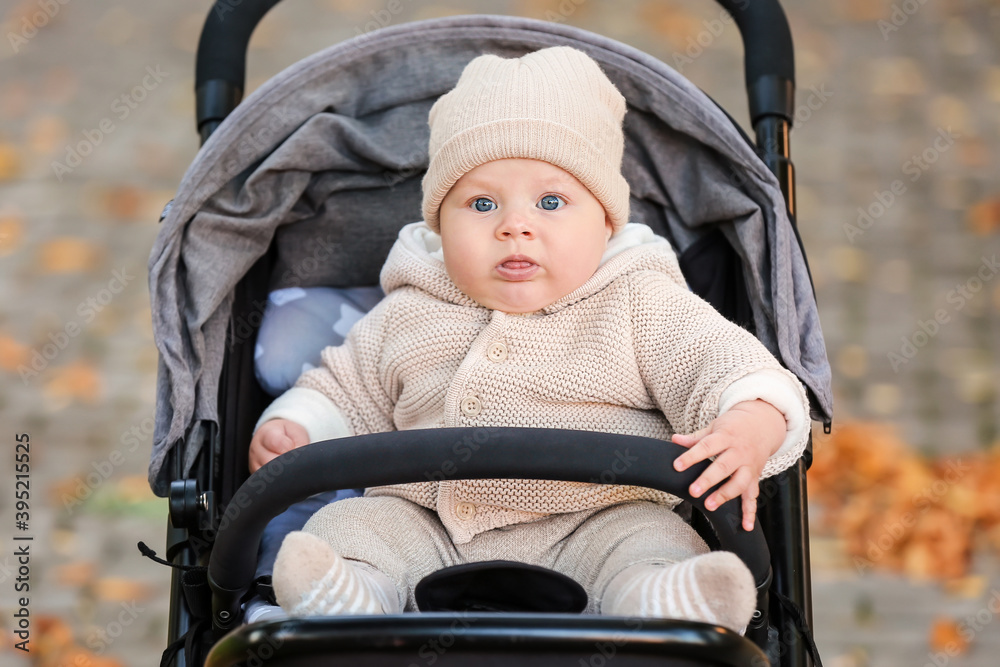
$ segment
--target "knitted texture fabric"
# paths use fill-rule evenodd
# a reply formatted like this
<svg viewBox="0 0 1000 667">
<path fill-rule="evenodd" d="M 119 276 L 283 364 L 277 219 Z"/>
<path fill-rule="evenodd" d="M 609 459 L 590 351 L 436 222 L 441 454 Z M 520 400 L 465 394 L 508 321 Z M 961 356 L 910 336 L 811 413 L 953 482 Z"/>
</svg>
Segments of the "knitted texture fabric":
<svg viewBox="0 0 1000 667">
<path fill-rule="evenodd" d="M 800 394 L 802 414 L 808 415 L 807 398 L 801 384 L 749 332 L 733 324 L 687 289 L 675 256 L 666 242 L 631 247 L 608 259 L 583 286 L 539 311 L 520 316 L 486 309 L 463 294 L 449 279 L 442 262 L 428 253 L 414 233 L 421 222 L 404 227 L 383 268 L 382 285 L 387 297 L 355 325 L 342 346 L 325 348 L 321 367 L 304 373 L 296 385 L 321 391 L 340 409 L 356 435 L 394 430 L 452 427 L 481 427 L 477 441 L 455 443 L 456 458 L 425 474 L 429 482 L 369 488 L 368 495 L 396 495 L 437 511 L 456 543 L 466 542 L 481 531 L 537 519 L 548 514 L 578 511 L 636 499 L 652 500 L 672 507 L 680 501 L 670 494 L 636 486 L 524 480 L 448 480 L 477 447 L 489 447 L 489 427 L 548 427 L 636 435 L 668 440 L 674 432 L 690 433 L 708 425 L 718 414 L 720 394 L 735 380 L 760 369 L 773 369 L 789 377 Z M 794 447 L 772 456 L 762 474 L 768 477 L 788 467 L 801 455 L 808 437 L 808 428 Z"/>
<path fill-rule="evenodd" d="M 551 516 L 542 521 L 529 522 L 481 533 L 463 544 L 453 542 L 439 517 L 432 511 L 400 498 L 386 496 L 348 499 L 332 503 L 315 513 L 302 529 L 326 541 L 336 553 L 357 564 L 368 566 L 385 575 L 396 587 L 403 611 L 415 611 L 414 588 L 421 579 L 443 568 L 471 562 L 506 560 L 542 566 L 560 572 L 581 584 L 588 593 L 588 613 L 599 613 L 606 588 L 616 575 L 635 565 L 677 563 L 709 551 L 704 541 L 678 514 L 657 503 L 639 501 L 617 504 L 609 507 Z M 287 576 L 276 567 L 275 581 Z"/>
<path fill-rule="evenodd" d="M 624 98 L 594 60 L 581 51 L 567 46 L 546 48 L 518 58 L 506 59 L 490 54 L 477 57 L 467 65 L 454 89 L 439 98 L 429 112 L 430 137 L 428 169 L 422 183 L 424 221 L 437 232 L 439 228 L 438 208 L 450 189 L 466 173 L 486 162 L 508 158 L 529 158 L 549 162 L 572 174 L 600 201 L 616 232 L 623 228 L 629 218 L 629 186 L 620 172 L 624 145 L 622 123 L 627 105 Z"/>
</svg>

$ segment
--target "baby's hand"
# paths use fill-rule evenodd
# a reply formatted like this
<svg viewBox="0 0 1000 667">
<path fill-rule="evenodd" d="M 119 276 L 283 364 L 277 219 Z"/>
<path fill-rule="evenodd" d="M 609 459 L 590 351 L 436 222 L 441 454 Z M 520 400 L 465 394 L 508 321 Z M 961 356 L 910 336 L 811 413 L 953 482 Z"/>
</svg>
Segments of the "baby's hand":
<svg viewBox="0 0 1000 667">
<path fill-rule="evenodd" d="M 309 435 L 305 428 L 296 422 L 284 419 L 273 419 L 265 422 L 258 428 L 252 439 L 249 450 L 249 465 L 251 473 L 278 456 L 298 447 L 309 444 Z"/>
<path fill-rule="evenodd" d="M 765 401 L 756 400 L 742 402 L 720 415 L 705 428 L 688 435 L 675 434 L 671 441 L 689 449 L 675 460 L 674 467 L 679 471 L 712 456 L 717 457 L 689 488 L 692 496 L 699 497 L 707 490 L 728 477 L 727 482 L 706 499 L 705 508 L 712 511 L 730 499 L 742 495 L 743 527 L 748 531 L 753 529 L 756 511 L 756 502 L 759 490 L 758 481 L 768 458 L 780 448 L 786 433 L 785 419 L 781 412 Z"/>
</svg>

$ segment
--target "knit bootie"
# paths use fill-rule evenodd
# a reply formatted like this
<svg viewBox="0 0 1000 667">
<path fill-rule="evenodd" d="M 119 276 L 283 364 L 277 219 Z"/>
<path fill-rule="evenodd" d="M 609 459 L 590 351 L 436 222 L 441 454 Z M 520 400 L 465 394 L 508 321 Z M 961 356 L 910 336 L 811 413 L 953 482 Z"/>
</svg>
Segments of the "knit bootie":
<svg viewBox="0 0 1000 667">
<path fill-rule="evenodd" d="M 601 605 L 601 614 L 624 616 L 668 618 L 700 621 L 723 626 L 742 634 L 751 618 L 756 606 L 756 591 L 753 577 L 746 565 L 734 553 L 719 551 L 704 554 L 674 564 L 644 563 L 631 566 L 617 575 L 607 587 Z"/>
<path fill-rule="evenodd" d="M 400 611 L 395 588 L 389 579 L 379 572 L 344 559 L 327 543 L 311 533 L 295 531 L 286 536 L 279 550 L 275 561 L 272 578 L 276 598 L 282 609 L 295 616 L 377 614 L 396 613 Z"/>
</svg>

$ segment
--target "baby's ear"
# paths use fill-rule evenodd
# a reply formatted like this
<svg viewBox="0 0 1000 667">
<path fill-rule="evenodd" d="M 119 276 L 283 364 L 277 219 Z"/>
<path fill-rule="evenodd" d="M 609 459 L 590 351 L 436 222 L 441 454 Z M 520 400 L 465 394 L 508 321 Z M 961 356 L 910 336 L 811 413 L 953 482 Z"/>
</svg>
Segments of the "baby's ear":
<svg viewBox="0 0 1000 667">
<path fill-rule="evenodd" d="M 606 237 L 606 241 L 609 241 L 614 231 L 613 226 L 610 220 L 609 216 L 606 215 L 606 229 L 607 233 Z"/>
</svg>

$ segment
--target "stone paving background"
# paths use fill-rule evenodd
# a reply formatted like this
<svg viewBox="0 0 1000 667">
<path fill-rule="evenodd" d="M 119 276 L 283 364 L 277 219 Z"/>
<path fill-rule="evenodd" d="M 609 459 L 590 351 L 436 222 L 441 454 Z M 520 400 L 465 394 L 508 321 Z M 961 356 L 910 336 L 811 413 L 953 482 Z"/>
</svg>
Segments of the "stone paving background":
<svg viewBox="0 0 1000 667">
<path fill-rule="evenodd" d="M 193 112 L 194 51 L 209 1 L 4 0 L 0 3 L 0 414 L 3 444 L 0 508 L 0 662 L 6 665 L 50 665 L 59 646 L 76 643 L 88 652 L 80 664 L 156 665 L 166 632 L 168 571 L 137 556 L 138 539 L 162 551 L 166 506 L 144 486 L 152 424 L 156 355 L 151 333 L 146 267 L 159 213 L 197 151 Z M 799 222 L 811 265 L 835 378 L 836 424 L 862 418 L 892 423 L 913 448 L 930 454 L 959 453 L 997 446 L 1000 284 L 995 258 L 1000 248 L 1000 2 L 983 0 L 789 0 L 785 3 L 797 49 L 798 105 L 792 143 L 798 176 Z M 331 44 L 386 24 L 465 12 L 512 14 L 571 23 L 632 45 L 675 65 L 746 125 L 740 36 L 713 2 L 689 0 L 553 0 L 421 2 L 417 0 L 287 0 L 266 18 L 252 39 L 248 67 L 248 92 L 284 67 Z M 880 573 L 857 574 L 828 535 L 813 540 L 817 641 L 828 666 L 993 666 L 1000 643 L 1000 565 L 988 552 L 977 557 L 972 578 L 959 590 Z M 32 654 L 13 650 L 17 535 L 31 534 Z M 31 502 L 29 531 L 15 529 L 13 438 L 21 432 L 31 436 Z M 951 617 L 973 636 L 969 652 L 955 657 L 933 651 L 928 639 L 935 618 Z"/>
</svg>

